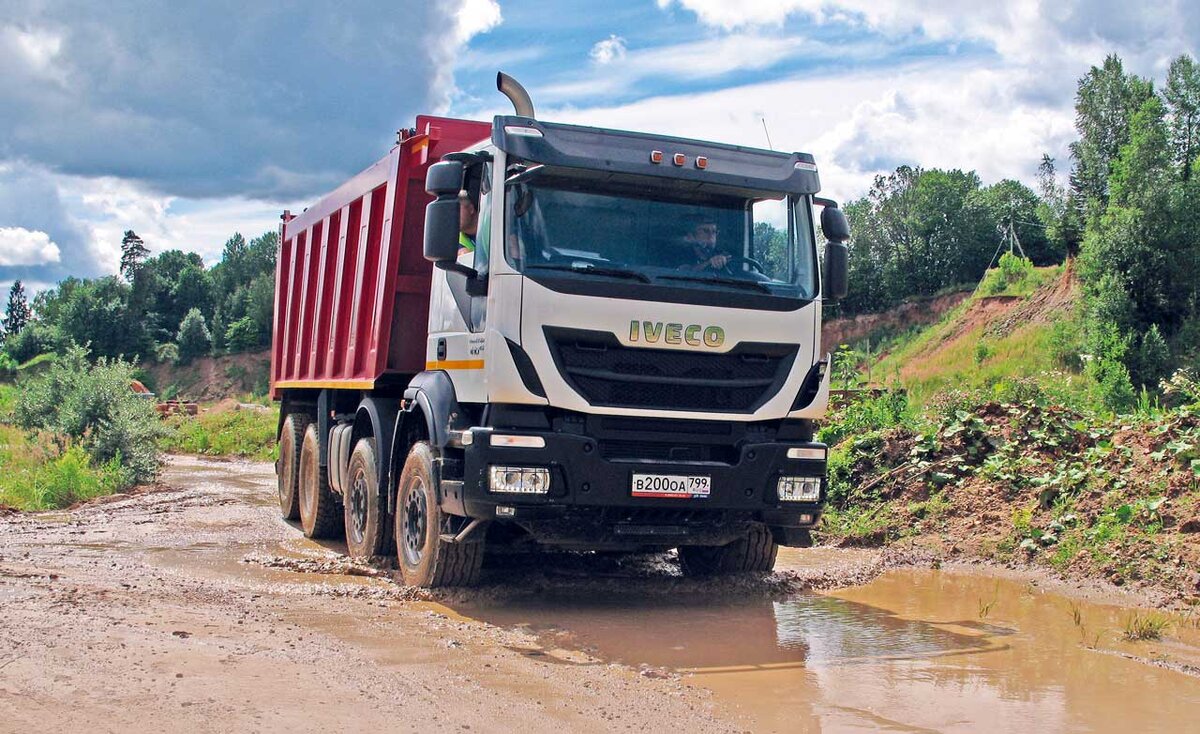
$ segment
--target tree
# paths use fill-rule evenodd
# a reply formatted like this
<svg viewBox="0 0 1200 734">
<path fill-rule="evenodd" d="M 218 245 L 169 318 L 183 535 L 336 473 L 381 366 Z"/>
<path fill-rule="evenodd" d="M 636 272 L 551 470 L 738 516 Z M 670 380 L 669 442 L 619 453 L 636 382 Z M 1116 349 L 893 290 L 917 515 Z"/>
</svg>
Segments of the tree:
<svg viewBox="0 0 1200 734">
<path fill-rule="evenodd" d="M 179 329 L 177 339 L 180 361 L 185 364 L 189 363 L 197 357 L 204 356 L 209 352 L 211 345 L 211 336 L 204 317 L 198 309 L 193 308 L 184 316 Z"/>
<path fill-rule="evenodd" d="M 1041 200 L 1037 208 L 1038 220 L 1043 224 L 1050 249 L 1066 256 L 1073 256 L 1079 252 L 1083 234 L 1078 200 L 1074 193 L 1061 185 L 1057 178 L 1055 159 L 1044 153 L 1038 169 L 1038 193 Z"/>
<path fill-rule="evenodd" d="M 7 336 L 18 336 L 30 321 L 31 313 L 23 285 L 20 280 L 16 280 L 11 286 L 7 306 L 6 315 L 2 322 L 3 333 Z"/>
<path fill-rule="evenodd" d="M 115 276 L 108 276 L 100 279 L 78 281 L 70 288 L 61 292 L 50 310 L 58 316 L 54 324 L 64 338 L 81 345 L 90 344 L 92 357 L 133 357 L 150 353 L 150 345 L 142 318 L 129 309 L 130 286 Z"/>
<path fill-rule="evenodd" d="M 1200 155 L 1200 66 L 1189 55 L 1181 55 L 1170 63 L 1164 95 L 1170 115 L 1170 140 L 1172 157 L 1182 179 L 1186 181 L 1190 178 L 1192 166 Z"/>
<path fill-rule="evenodd" d="M 997 234 L 1001 245 L 1007 243 L 1009 248 L 1025 255 L 1036 265 L 1043 266 L 1062 262 L 1066 251 L 1059 243 L 1051 242 L 1047 235 L 1047 226 L 1038 218 L 1039 207 L 1043 202 L 1033 190 L 1018 181 L 1007 179 L 980 190 L 973 195 L 974 199 L 987 213 L 990 220 L 995 222 Z"/>
<path fill-rule="evenodd" d="M 1079 81 L 1076 98 L 1076 126 L 1081 138 L 1070 146 L 1073 159 L 1072 185 L 1082 200 L 1090 219 L 1102 213 L 1108 198 L 1108 181 L 1112 164 L 1129 138 L 1129 121 L 1145 100 L 1154 95 L 1152 82 L 1125 72 L 1120 58 L 1110 54 L 1101 67 L 1094 67 Z"/>
<path fill-rule="evenodd" d="M 128 281 L 132 282 L 136 273 L 150 252 L 142 239 L 132 230 L 126 230 L 122 240 L 121 247 L 120 272 Z"/>
</svg>

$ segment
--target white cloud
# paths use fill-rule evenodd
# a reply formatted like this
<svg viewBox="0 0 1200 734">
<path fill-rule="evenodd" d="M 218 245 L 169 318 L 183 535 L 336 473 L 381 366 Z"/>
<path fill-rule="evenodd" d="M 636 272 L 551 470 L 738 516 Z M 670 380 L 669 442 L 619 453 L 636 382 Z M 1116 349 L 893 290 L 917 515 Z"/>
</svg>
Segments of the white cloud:
<svg viewBox="0 0 1200 734">
<path fill-rule="evenodd" d="M 546 109 L 545 119 L 651 132 L 766 148 L 761 118 L 765 117 L 776 149 L 810 152 L 817 157 L 824 192 L 835 198 L 847 200 L 865 192 L 875 175 L 888 172 L 901 163 L 977 170 L 989 183 L 1009 176 L 1031 180 L 1043 150 L 1061 157 L 1074 133 L 1070 103 L 1061 108 L 1045 107 L 1019 97 L 1021 71 L 991 69 L 981 64 L 969 67 L 917 62 L 885 72 L 875 70 L 850 72 L 834 76 L 792 78 L 695 94 L 662 96 L 618 106 Z"/>
<path fill-rule="evenodd" d="M 1164 2 L 1151 9 L 1141 4 L 1117 3 L 1106 0 L 1076 0 L 1062 3 L 1045 0 L 961 0 L 952 3 L 938 0 L 702 0 L 657 0 L 658 7 L 666 9 L 677 5 L 695 14 L 701 23 L 728 31 L 757 26 L 780 26 L 791 17 L 806 17 L 818 25 L 841 22 L 896 37 L 917 31 L 932 40 L 947 41 L 965 40 L 986 42 L 1007 59 L 1052 69 L 1064 61 L 1096 63 L 1107 53 L 1117 51 L 1133 62 L 1133 67 L 1146 74 L 1160 68 L 1169 57 L 1196 47 L 1197 26 L 1189 20 L 1193 11 L 1186 2 Z"/>
<path fill-rule="evenodd" d="M 64 42 L 61 34 L 45 29 L 26 29 L 11 25 L 0 26 L 0 48 L 7 47 L 12 56 L 41 78 L 62 81 L 65 73 L 56 65 Z"/>
<path fill-rule="evenodd" d="M 597 64 L 606 65 L 625 58 L 627 50 L 626 45 L 626 40 L 622 37 L 613 34 L 608 38 L 595 43 L 588 54 Z"/>
<path fill-rule="evenodd" d="M 455 14 L 455 39 L 458 44 L 465 45 L 475 36 L 487 32 L 499 25 L 503 21 L 500 5 L 496 0 L 465 0 Z"/>
<path fill-rule="evenodd" d="M 33 231 L 20 227 L 0 227 L 0 266 L 32 266 L 60 262 L 61 255 L 58 245 L 52 241 L 47 233 L 40 231 Z"/>
</svg>

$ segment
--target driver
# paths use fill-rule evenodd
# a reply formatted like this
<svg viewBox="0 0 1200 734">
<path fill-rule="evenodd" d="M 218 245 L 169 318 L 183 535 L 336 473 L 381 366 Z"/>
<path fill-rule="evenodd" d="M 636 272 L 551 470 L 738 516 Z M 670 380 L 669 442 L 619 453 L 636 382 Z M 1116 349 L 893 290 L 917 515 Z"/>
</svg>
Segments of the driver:
<svg viewBox="0 0 1200 734">
<path fill-rule="evenodd" d="M 675 254 L 677 258 L 676 268 L 680 270 L 697 271 L 717 271 L 724 270 L 732 256 L 716 247 L 719 230 L 715 217 L 701 215 L 692 220 L 691 227 L 679 243 Z"/>
</svg>

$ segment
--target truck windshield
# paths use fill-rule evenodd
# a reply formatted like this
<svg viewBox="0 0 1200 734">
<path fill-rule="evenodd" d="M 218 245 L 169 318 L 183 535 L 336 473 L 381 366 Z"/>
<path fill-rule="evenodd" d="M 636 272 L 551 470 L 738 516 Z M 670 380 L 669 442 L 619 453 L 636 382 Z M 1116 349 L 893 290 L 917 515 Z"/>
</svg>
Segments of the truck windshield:
<svg viewBox="0 0 1200 734">
<path fill-rule="evenodd" d="M 660 190 L 638 185 L 546 174 L 518 177 L 506 187 L 505 257 L 516 269 L 527 274 L 623 280 L 667 286 L 737 290 L 803 299 L 814 299 L 818 288 L 809 198 L 747 198 L 699 193 L 694 189 L 682 191 Z"/>
</svg>

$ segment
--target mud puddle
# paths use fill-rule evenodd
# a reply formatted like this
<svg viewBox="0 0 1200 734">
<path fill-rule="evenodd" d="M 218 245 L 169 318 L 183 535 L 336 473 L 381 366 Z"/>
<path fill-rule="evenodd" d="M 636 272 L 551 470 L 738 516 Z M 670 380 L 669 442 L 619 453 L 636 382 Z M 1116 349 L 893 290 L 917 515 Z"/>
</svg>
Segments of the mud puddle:
<svg viewBox="0 0 1200 734">
<path fill-rule="evenodd" d="M 391 680 L 399 666 L 432 682 L 446 676 L 471 681 L 488 701 L 478 712 L 507 701 L 517 719 L 552 699 L 558 727 L 573 730 L 616 714 L 648 727 L 654 705 L 668 718 L 708 705 L 707 688 L 722 718 L 754 731 L 930 730 L 1112 731 L 1193 730 L 1200 707 L 1200 624 L 1177 617 L 1160 641 L 1126 642 L 1121 636 L 1133 610 L 1070 600 L 1028 582 L 992 576 L 986 571 L 886 570 L 879 553 L 828 549 L 781 552 L 779 573 L 764 581 L 683 579 L 672 559 L 548 554 L 490 558 L 481 589 L 427 595 L 394 583 L 387 568 L 349 563 L 340 543 L 313 543 L 277 520 L 270 467 L 174 459 L 166 480 L 176 493 L 134 497 L 72 513 L 69 526 L 48 530 L 45 520 L 12 529 L 9 541 L 34 552 L 37 566 L 17 570 L 42 574 L 41 567 L 116 577 L 156 605 L 167 588 L 204 589 L 225 604 L 242 603 L 228 635 L 238 641 L 258 615 L 259 649 L 277 651 L 277 635 L 288 634 L 288 651 L 317 643 L 379 668 L 381 680 Z M 9 585 L 0 599 L 9 606 L 29 590 Z M 611 662 L 633 668 L 633 675 L 608 669 Z"/>
<path fill-rule="evenodd" d="M 458 614 L 534 634 L 541 647 L 526 652 L 565 665 L 575 664 L 571 651 L 639 668 L 646 677 L 675 676 L 712 690 L 723 709 L 763 731 L 897 730 L 1182 731 L 1194 727 L 1200 708 L 1200 631 L 1192 620 L 1176 617 L 1161 641 L 1124 642 L 1123 626 L 1134 612 L 1118 607 L 1072 601 L 1028 583 L 962 571 L 891 570 L 866 585 L 825 593 L 803 592 L 781 600 L 686 595 L 590 593 L 575 588 L 566 593 L 551 590 L 494 604 L 450 604 Z M 803 551 L 781 556 L 781 566 L 804 567 Z"/>
</svg>

